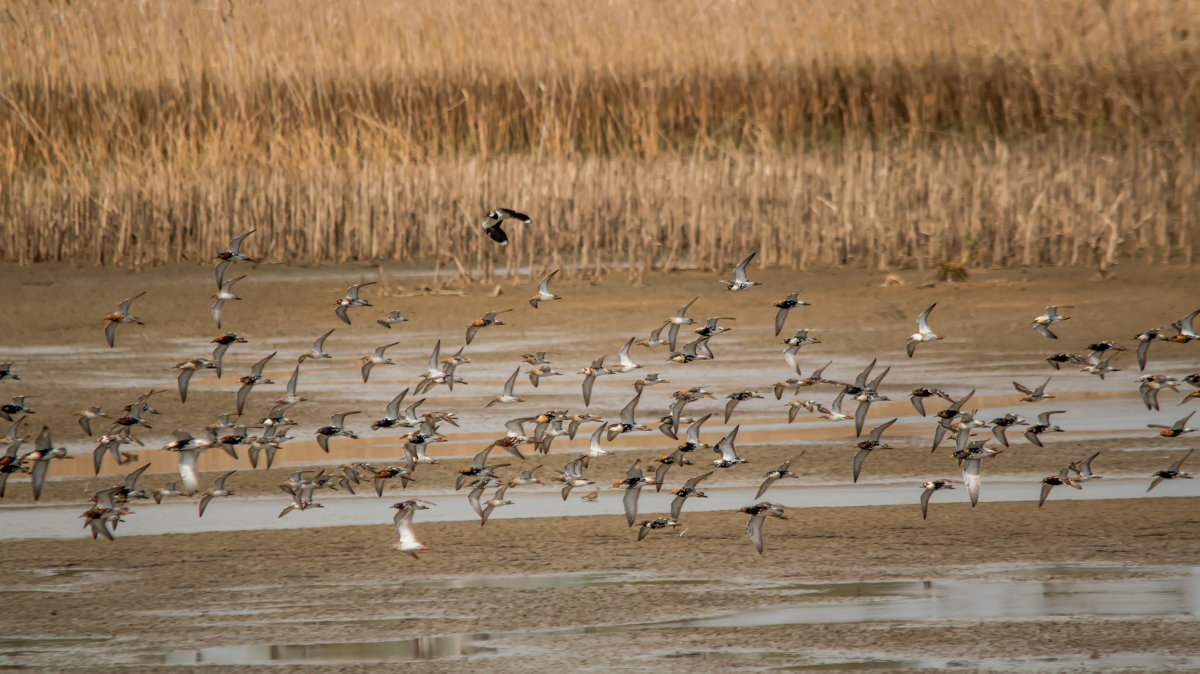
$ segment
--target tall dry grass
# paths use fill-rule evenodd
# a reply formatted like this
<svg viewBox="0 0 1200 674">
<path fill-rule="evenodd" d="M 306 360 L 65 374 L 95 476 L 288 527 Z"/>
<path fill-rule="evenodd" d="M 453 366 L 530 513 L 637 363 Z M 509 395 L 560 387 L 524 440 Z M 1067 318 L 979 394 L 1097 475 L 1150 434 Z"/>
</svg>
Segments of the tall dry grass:
<svg viewBox="0 0 1200 674">
<path fill-rule="evenodd" d="M 731 2 L 710 0 L 577 2 L 573 0 L 416 2 L 52 2 L 12 0 L 0 17 L 0 255 L 9 261 L 80 260 L 129 265 L 210 257 L 234 233 L 258 226 L 255 244 L 270 257 L 311 261 L 394 257 L 454 262 L 486 271 L 580 262 L 584 267 L 721 266 L 746 249 L 759 249 L 768 263 L 900 265 L 968 256 L 983 264 L 1078 264 L 1127 255 L 1192 260 L 1197 232 L 1196 127 L 1200 117 L 1200 14 L 1188 3 L 1123 1 Z M 526 209 L 538 222 L 517 232 L 511 250 L 497 251 L 477 230 L 482 213 L 498 204 Z"/>
</svg>

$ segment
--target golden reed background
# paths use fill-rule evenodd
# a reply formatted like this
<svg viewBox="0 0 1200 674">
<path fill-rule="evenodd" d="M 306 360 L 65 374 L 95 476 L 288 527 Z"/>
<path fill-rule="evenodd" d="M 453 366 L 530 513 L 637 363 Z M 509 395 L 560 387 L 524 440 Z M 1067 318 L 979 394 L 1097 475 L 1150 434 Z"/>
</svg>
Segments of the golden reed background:
<svg viewBox="0 0 1200 674">
<path fill-rule="evenodd" d="M 55 260 L 132 266 L 209 258 L 235 234 L 257 226 L 247 250 L 272 260 L 396 259 L 458 264 L 487 271 L 577 263 L 592 272 L 628 263 L 634 271 L 679 266 L 723 267 L 752 249 L 768 264 L 910 266 L 968 259 L 971 264 L 1095 264 L 1126 257 L 1191 263 L 1198 234 L 1197 128 L 1200 121 L 1200 13 L 1195 2 L 983 0 L 838 2 L 694 0 L 517 0 L 242 2 L 9 0 L 0 11 L 0 259 L 22 263 Z M 477 228 L 484 212 L 502 204 L 531 213 L 533 226 L 513 226 L 510 250 L 496 248 Z"/>
</svg>

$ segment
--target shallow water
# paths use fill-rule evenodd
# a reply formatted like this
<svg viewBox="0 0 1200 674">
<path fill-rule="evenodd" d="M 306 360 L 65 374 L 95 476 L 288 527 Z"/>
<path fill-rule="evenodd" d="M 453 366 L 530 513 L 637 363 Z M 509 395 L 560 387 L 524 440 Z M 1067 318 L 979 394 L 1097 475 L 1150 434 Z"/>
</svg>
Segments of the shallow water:
<svg viewBox="0 0 1200 674">
<path fill-rule="evenodd" d="M 224 498 L 211 501 L 203 518 L 198 517 L 197 500 L 167 500 L 159 506 L 148 501 L 136 504 L 115 533 L 119 536 L 389 524 L 394 513 L 391 504 L 411 497 L 431 500 L 436 506 L 418 513 L 415 522 L 473 521 L 479 519 L 467 502 L 466 493 L 419 493 L 412 488 L 404 491 L 385 491 L 384 496 L 333 496 L 320 498 L 324 507 L 277 516 L 289 502 L 286 497 Z M 775 484 L 762 498 L 792 508 L 866 506 L 912 504 L 914 521 L 920 523 L 919 498 L 922 490 L 915 481 L 827 485 Z M 508 495 L 516 503 L 494 510 L 489 522 L 511 518 L 605 515 L 623 519 L 622 489 L 603 489 L 596 502 L 586 502 L 578 497 L 590 489 L 575 489 L 564 502 L 557 490 L 515 490 Z M 91 535 L 82 530 L 81 505 L 0 507 L 0 517 L 15 524 L 0 528 L 0 540 L 39 538 L 70 538 Z M 1055 488 L 1043 508 L 1051 516 L 1055 501 L 1139 498 L 1188 497 L 1200 495 L 1200 480 L 1167 482 L 1146 494 L 1149 479 L 1109 477 L 1088 482 L 1084 490 Z M 988 502 L 1026 501 L 1035 509 L 1041 483 L 1010 478 L 985 479 L 979 507 L 986 507 Z M 682 511 L 734 510 L 753 503 L 757 487 L 716 487 L 704 490 L 708 497 L 688 499 Z M 644 488 L 639 503 L 639 520 L 668 514 L 673 495 Z M 937 520 L 939 504 L 969 502 L 965 487 L 933 494 L 929 511 L 930 520 Z"/>
<path fill-rule="evenodd" d="M 969 623 L 997 620 L 1040 620 L 1064 617 L 1166 616 L 1191 619 L 1200 614 L 1200 567 L 1123 568 L 1080 564 L 1022 568 L 1019 572 L 1035 578 L 995 577 L 987 567 L 965 577 L 918 580 L 785 585 L 764 584 L 760 589 L 793 602 L 673 620 L 539 630 L 530 632 L 480 632 L 365 643 L 243 645 L 167 653 L 145 657 L 139 662 L 161 664 L 258 664 L 342 662 L 377 662 L 458 657 L 519 651 L 510 641 L 529 638 L 544 639 L 585 634 L 704 628 L 752 628 L 758 626 L 886 622 L 917 624 L 940 622 Z M 651 653 L 664 660 L 769 660 L 800 669 L 861 669 L 958 668 L 1034 671 L 1072 666 L 1093 667 L 1187 667 L 1200 663 L 1197 657 L 1147 654 L 1077 655 L 999 659 L 893 658 L 886 654 L 858 655 L 753 651 Z M 516 588 L 588 586 L 639 582 L 638 577 L 615 574 L 557 574 L 540 583 L 531 577 L 456 579 L 459 588 Z M 831 601 L 803 601 L 807 598 L 836 599 Z"/>
</svg>

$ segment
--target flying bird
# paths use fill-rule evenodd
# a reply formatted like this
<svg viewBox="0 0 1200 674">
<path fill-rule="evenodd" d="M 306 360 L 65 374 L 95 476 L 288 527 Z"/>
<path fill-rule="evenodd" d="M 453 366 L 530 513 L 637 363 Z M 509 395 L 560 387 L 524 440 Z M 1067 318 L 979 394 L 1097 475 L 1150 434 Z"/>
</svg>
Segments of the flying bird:
<svg viewBox="0 0 1200 674">
<path fill-rule="evenodd" d="M 933 342 L 942 338 L 933 332 L 928 323 L 929 316 L 932 310 L 936 307 L 936 302 L 927 308 L 918 316 L 917 321 L 918 331 L 910 336 L 907 346 L 907 354 L 909 358 L 913 357 L 917 345 L 922 343 Z"/>
<path fill-rule="evenodd" d="M 116 329 L 118 324 L 125 323 L 134 323 L 140 325 L 144 325 L 143 321 L 130 313 L 132 303 L 145 294 L 145 290 L 129 298 L 123 300 L 116 311 L 107 315 L 104 320 L 106 321 L 105 331 L 107 342 L 111 348 L 115 346 Z"/>
<path fill-rule="evenodd" d="M 502 228 L 502 223 L 510 218 L 529 225 L 532 221 L 529 216 L 508 208 L 499 208 L 489 212 L 481 225 L 485 233 L 494 241 L 502 245 L 507 246 L 509 242 L 508 236 Z"/>
</svg>

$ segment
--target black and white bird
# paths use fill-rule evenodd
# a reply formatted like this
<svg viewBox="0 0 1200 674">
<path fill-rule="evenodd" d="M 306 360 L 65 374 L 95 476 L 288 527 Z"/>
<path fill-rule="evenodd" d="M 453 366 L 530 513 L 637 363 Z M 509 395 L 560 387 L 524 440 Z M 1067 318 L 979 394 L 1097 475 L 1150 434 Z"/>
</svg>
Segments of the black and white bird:
<svg viewBox="0 0 1200 674">
<path fill-rule="evenodd" d="M 502 228 L 502 223 L 510 218 L 529 225 L 532 221 L 528 215 L 506 208 L 499 208 L 489 212 L 481 225 L 485 233 L 494 241 L 502 245 L 508 245 L 509 241 L 507 234 Z"/>
</svg>

